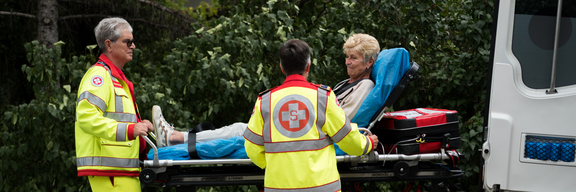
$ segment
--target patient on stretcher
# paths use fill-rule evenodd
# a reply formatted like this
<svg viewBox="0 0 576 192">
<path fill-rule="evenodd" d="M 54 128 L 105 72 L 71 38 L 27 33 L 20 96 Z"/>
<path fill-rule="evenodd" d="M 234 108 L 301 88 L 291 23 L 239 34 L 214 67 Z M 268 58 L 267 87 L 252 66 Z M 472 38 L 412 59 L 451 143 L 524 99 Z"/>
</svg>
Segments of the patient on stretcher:
<svg viewBox="0 0 576 192">
<path fill-rule="evenodd" d="M 344 52 L 346 56 L 347 71 L 350 78 L 338 83 L 333 91 L 345 112 L 352 123 L 357 123 L 359 127 L 367 127 L 371 118 L 382 105 L 390 93 L 397 84 L 409 67 L 407 50 L 401 48 L 384 50 L 378 54 L 380 49 L 377 42 L 367 42 L 366 38 L 371 36 L 363 34 L 357 34 L 349 38 L 353 41 L 344 44 Z M 195 133 L 196 151 L 201 159 L 227 158 L 247 158 L 243 145 L 244 141 L 242 135 L 246 129 L 247 123 L 236 123 L 216 129 L 209 124 L 202 124 L 198 126 L 202 129 Z M 156 131 L 159 159 L 185 160 L 190 158 L 188 151 L 188 138 L 190 133 L 177 131 L 164 119 L 159 106 L 153 106 L 152 119 Z M 149 160 L 153 158 L 152 149 L 148 155 Z M 337 155 L 344 155 L 345 153 L 337 149 Z M 171 146 L 166 148 L 160 147 Z"/>
</svg>

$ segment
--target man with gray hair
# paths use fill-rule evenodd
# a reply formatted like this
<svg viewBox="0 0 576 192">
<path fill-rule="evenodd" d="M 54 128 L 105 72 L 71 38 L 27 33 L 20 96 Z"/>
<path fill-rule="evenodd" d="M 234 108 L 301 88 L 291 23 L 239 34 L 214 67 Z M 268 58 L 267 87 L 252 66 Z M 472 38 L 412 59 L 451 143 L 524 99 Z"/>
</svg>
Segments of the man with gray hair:
<svg viewBox="0 0 576 192">
<path fill-rule="evenodd" d="M 139 162 L 140 154 L 146 149 L 146 144 L 142 137 L 147 136 L 147 132 L 153 131 L 153 126 L 150 121 L 141 119 L 136 105 L 133 84 L 127 79 L 122 70 L 126 63 L 132 60 L 132 56 L 135 45 L 130 24 L 122 18 L 105 18 L 95 27 L 95 34 L 101 53 L 99 59 L 85 74 L 79 86 L 76 111 L 75 138 L 78 176 L 87 176 L 91 186 L 92 191 L 141 191 L 140 183 L 138 178 L 140 170 Z"/>
</svg>

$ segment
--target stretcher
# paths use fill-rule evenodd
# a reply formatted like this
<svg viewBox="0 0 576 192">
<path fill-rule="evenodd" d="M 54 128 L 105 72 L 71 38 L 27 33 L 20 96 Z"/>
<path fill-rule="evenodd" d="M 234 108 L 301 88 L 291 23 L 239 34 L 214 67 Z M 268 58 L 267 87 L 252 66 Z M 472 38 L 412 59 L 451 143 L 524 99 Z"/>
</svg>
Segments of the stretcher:
<svg viewBox="0 0 576 192">
<path fill-rule="evenodd" d="M 449 181 L 464 176 L 464 171 L 456 166 L 463 155 L 455 150 L 446 150 L 447 145 L 450 140 L 450 135 L 445 135 L 442 139 L 440 152 L 408 155 L 402 154 L 383 154 L 382 147 L 367 155 L 360 156 L 346 155 L 336 156 L 338 169 L 342 183 L 347 182 L 370 182 L 372 187 L 377 181 L 432 181 L 430 191 L 444 191 L 448 188 L 458 189 L 457 185 L 452 185 Z M 166 187 L 175 187 L 177 191 L 182 190 L 194 191 L 196 187 L 205 186 L 250 185 L 264 185 L 264 170 L 254 165 L 250 159 L 220 159 L 202 160 L 198 159 L 184 160 L 159 160 L 158 155 L 158 150 L 153 142 L 149 138 L 144 137 L 146 141 L 154 151 L 154 159 L 141 161 L 143 169 L 139 176 L 142 184 L 151 186 Z M 377 122 L 380 121 L 387 108 L 391 107 L 408 84 L 418 78 L 416 74 L 419 68 L 418 64 L 412 63 L 392 91 L 386 95 L 384 104 L 377 109 L 377 113 L 370 120 L 367 127 L 360 130 L 369 134 L 372 129 L 377 129 Z"/>
</svg>

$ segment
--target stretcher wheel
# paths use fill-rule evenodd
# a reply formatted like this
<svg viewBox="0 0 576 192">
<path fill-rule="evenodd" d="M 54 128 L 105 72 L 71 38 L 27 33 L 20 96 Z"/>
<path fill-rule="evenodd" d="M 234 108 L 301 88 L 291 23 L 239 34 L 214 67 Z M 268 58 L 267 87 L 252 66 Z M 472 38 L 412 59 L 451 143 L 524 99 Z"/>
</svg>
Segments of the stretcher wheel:
<svg viewBox="0 0 576 192">
<path fill-rule="evenodd" d="M 410 167 L 408 163 L 404 162 L 398 162 L 394 165 L 393 169 L 394 175 L 397 177 L 401 178 L 407 176 L 410 171 Z"/>
<path fill-rule="evenodd" d="M 140 178 L 141 183 L 146 184 L 151 184 L 155 182 L 156 180 L 156 173 L 151 169 L 144 169 L 140 172 L 139 176 L 139 180 Z"/>
</svg>

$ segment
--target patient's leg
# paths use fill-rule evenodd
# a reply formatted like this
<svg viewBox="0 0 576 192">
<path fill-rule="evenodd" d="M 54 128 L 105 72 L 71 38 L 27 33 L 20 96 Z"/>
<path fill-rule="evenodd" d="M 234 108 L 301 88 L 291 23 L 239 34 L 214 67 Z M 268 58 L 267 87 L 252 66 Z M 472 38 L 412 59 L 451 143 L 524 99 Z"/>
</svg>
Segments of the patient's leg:
<svg viewBox="0 0 576 192">
<path fill-rule="evenodd" d="M 228 139 L 232 137 L 238 136 L 242 136 L 247 127 L 247 124 L 239 122 L 213 130 L 207 130 L 196 133 L 196 143 L 204 142 L 216 139 Z M 170 138 L 171 145 L 183 143 L 188 143 L 188 132 L 181 132 L 175 131 Z"/>
<path fill-rule="evenodd" d="M 152 119 L 157 137 L 157 147 L 161 147 L 174 145 L 188 142 L 188 132 L 182 132 L 175 130 L 173 126 L 165 120 L 162 114 L 160 107 L 155 105 L 153 108 L 153 115 Z M 242 136 L 247 127 L 247 124 L 239 122 L 213 130 L 206 130 L 196 133 L 196 143 L 204 142 L 216 139 L 228 139 L 232 137 L 238 136 Z"/>
<path fill-rule="evenodd" d="M 196 133 L 196 139 L 197 143 L 204 142 L 216 139 L 228 139 L 232 137 L 238 136 L 242 136 L 247 127 L 246 123 L 239 122 L 213 130 L 208 130 Z"/>
</svg>

